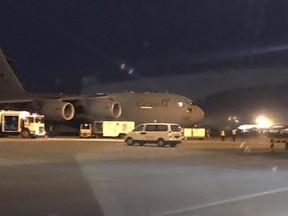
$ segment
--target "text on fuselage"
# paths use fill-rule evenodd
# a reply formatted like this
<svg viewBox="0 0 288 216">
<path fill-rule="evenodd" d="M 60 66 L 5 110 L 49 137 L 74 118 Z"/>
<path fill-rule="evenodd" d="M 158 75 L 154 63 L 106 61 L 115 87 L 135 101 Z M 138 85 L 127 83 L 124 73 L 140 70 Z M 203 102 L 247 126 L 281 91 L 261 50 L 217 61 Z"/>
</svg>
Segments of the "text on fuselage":
<svg viewBox="0 0 288 216">
<path fill-rule="evenodd" d="M 169 100 L 167 99 L 163 99 L 165 100 L 162 100 L 158 102 L 143 102 L 137 101 L 137 106 L 140 107 L 168 107 Z"/>
</svg>

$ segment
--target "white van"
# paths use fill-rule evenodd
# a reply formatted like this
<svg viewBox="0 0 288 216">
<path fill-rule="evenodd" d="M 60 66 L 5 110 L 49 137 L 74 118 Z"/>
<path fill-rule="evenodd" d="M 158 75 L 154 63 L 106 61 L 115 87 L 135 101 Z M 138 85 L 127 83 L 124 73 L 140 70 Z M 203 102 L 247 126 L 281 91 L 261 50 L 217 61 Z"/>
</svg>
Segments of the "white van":
<svg viewBox="0 0 288 216">
<path fill-rule="evenodd" d="M 127 133 L 125 137 L 125 141 L 128 145 L 132 145 L 135 143 L 140 143 L 138 144 L 143 145 L 146 143 L 155 143 L 160 147 L 162 147 L 166 145 L 171 145 L 169 146 L 174 147 L 182 141 L 182 129 L 179 124 L 171 123 L 146 123 L 144 124 L 138 125 L 135 129 L 130 132 Z"/>
</svg>

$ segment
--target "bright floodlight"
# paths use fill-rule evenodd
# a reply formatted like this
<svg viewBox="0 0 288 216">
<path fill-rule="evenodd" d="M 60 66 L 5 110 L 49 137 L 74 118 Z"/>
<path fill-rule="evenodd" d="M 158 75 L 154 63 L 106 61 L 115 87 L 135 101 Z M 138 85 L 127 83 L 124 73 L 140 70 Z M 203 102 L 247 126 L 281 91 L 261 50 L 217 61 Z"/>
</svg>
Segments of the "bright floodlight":
<svg viewBox="0 0 288 216">
<path fill-rule="evenodd" d="M 126 65 L 125 63 L 124 63 L 120 65 L 120 69 L 123 70 L 125 69 Z"/>
<path fill-rule="evenodd" d="M 258 127 L 267 128 L 272 126 L 272 124 L 271 120 L 270 120 L 264 116 L 260 116 L 256 118 L 256 123 L 260 126 Z"/>
</svg>

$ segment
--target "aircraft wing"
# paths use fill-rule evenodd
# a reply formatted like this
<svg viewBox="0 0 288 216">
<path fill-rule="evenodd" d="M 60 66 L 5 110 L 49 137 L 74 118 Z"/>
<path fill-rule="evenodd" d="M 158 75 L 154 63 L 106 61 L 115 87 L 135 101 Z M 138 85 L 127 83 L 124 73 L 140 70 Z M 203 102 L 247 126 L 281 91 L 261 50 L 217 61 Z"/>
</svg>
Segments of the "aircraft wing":
<svg viewBox="0 0 288 216">
<path fill-rule="evenodd" d="M 72 95 L 54 94 L 36 94 L 30 93 L 32 94 L 27 93 L 23 95 L 21 95 L 21 94 L 17 96 L 12 96 L 6 95 L 5 97 L 1 96 L 3 97 L 0 96 L 0 104 L 13 103 L 26 103 L 36 101 L 55 100 L 59 100 L 73 102 L 79 101 L 84 97 L 80 95 Z"/>
<path fill-rule="evenodd" d="M 75 110 L 81 110 L 83 103 L 83 96 L 79 95 L 74 95 L 52 94 L 42 94 L 24 93 L 17 96 L 13 96 L 9 97 L 9 95 L 5 95 L 5 97 L 0 97 L 0 109 L 9 109 L 26 110 L 32 112 L 37 112 L 45 115 L 47 119 L 59 121 L 65 120 L 69 120 L 73 119 L 75 114 Z"/>
<path fill-rule="evenodd" d="M 26 103 L 34 101 L 31 99 L 3 99 L 5 100 L 0 100 L 0 104 L 15 103 Z"/>
</svg>

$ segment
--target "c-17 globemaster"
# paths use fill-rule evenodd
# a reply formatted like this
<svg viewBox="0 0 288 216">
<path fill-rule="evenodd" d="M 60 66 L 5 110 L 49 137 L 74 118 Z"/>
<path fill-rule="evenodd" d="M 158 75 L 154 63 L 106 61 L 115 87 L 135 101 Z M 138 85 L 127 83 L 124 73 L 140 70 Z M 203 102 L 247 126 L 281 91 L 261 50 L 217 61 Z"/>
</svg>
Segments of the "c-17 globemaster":
<svg viewBox="0 0 288 216">
<path fill-rule="evenodd" d="M 135 93 L 131 92 L 113 93 L 105 94 L 101 93 L 90 96 L 84 95 L 43 94 L 26 92 L 7 61 L 0 48 L 0 109 L 10 109 L 27 110 L 44 114 L 46 119 L 53 122 L 60 121 L 70 122 L 74 120 L 84 121 L 107 120 L 116 120 L 135 121 L 135 124 L 147 122 L 156 122 L 177 123 L 184 127 L 190 127 L 200 122 L 204 117 L 204 113 L 200 107 L 194 104 L 192 100 L 184 96 L 168 93 Z"/>
</svg>

